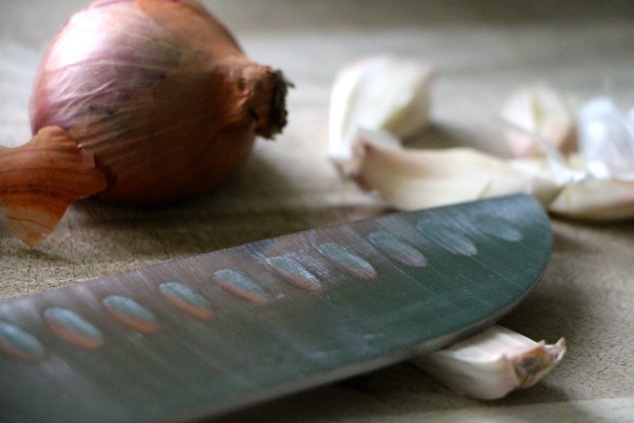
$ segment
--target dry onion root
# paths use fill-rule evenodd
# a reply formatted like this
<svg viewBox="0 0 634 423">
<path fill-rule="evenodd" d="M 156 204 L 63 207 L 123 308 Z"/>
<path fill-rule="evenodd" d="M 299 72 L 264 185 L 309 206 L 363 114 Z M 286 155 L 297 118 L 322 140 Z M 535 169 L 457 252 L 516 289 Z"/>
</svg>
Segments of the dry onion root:
<svg viewBox="0 0 634 423">
<path fill-rule="evenodd" d="M 72 16 L 47 49 L 37 74 L 30 112 L 34 139 L 21 147 L 0 149 L 0 198 L 11 227 L 25 243 L 33 247 L 50 233 L 69 205 L 77 198 L 95 195 L 110 201 L 128 203 L 157 203 L 187 198 L 216 187 L 241 165 L 251 150 L 256 136 L 271 138 L 286 125 L 285 99 L 288 83 L 280 71 L 254 63 L 246 57 L 229 31 L 194 0 L 99 0 Z"/>
</svg>

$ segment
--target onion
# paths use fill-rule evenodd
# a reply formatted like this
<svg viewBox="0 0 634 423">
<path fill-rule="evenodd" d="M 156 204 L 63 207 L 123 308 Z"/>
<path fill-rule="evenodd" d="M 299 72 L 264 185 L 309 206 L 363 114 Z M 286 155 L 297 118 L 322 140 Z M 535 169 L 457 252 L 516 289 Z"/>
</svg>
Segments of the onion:
<svg viewBox="0 0 634 423">
<path fill-rule="evenodd" d="M 271 138 L 286 125 L 285 97 L 288 84 L 281 72 L 252 62 L 246 57 L 229 31 L 194 0 L 99 0 L 72 16 L 45 52 L 36 77 L 30 112 L 34 140 L 18 148 L 0 148 L 0 198 L 11 226 L 22 240 L 32 247 L 47 236 L 71 203 L 78 198 L 95 195 L 105 200 L 123 203 L 150 204 L 184 199 L 214 188 L 221 183 L 245 161 L 257 136 Z"/>
</svg>

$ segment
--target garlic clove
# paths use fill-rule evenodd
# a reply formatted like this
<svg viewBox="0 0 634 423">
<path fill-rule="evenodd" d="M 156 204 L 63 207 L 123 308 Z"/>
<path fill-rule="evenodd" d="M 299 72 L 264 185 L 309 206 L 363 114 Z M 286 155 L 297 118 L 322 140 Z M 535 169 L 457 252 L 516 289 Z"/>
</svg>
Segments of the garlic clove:
<svg viewBox="0 0 634 423">
<path fill-rule="evenodd" d="M 413 59 L 384 55 L 372 57 L 347 65 L 337 74 L 333 86 L 331 96 L 329 131 L 329 156 L 336 162 L 345 163 L 352 155 L 352 145 L 356 132 L 360 129 L 386 131 L 401 139 L 414 135 L 428 126 L 430 109 L 429 88 L 434 75 L 433 69 L 428 65 Z"/>
<path fill-rule="evenodd" d="M 554 199 L 561 189 L 560 185 L 555 182 L 549 169 L 544 161 L 506 161 L 471 148 L 454 148 L 439 150 L 418 150 L 388 147 L 373 141 L 373 133 L 365 130 L 355 142 L 354 157 L 350 163 L 352 178 L 364 189 L 375 192 L 385 201 L 398 209 L 412 209 L 441 206 L 454 203 L 521 192 L 532 194 L 545 205 Z"/>
<path fill-rule="evenodd" d="M 519 128 L 523 131 L 509 129 L 505 135 L 506 142 L 514 157 L 526 157 L 543 156 L 544 152 L 535 141 L 535 137 L 528 134 L 534 134 L 546 140 L 562 153 L 566 154 L 576 149 L 575 124 L 573 114 L 567 100 L 557 91 L 546 85 L 540 84 L 518 90 L 511 95 L 503 107 L 501 115 L 504 120 L 513 127 Z"/>
<path fill-rule="evenodd" d="M 31 247 L 35 246 L 49 234 L 63 216 L 67 207 L 75 200 L 95 194 L 104 190 L 107 186 L 106 174 L 98 168 L 93 155 L 84 149 L 78 147 L 75 141 L 60 127 L 43 127 L 30 142 L 19 147 L 13 148 L 0 147 L 0 200 L 11 229 L 24 243 Z"/>
<path fill-rule="evenodd" d="M 548 207 L 550 212 L 572 218 L 593 221 L 607 221 L 629 219 L 634 218 L 634 182 L 615 179 L 597 179 L 591 178 L 575 184 L 567 184 L 560 193 Z"/>
<path fill-rule="evenodd" d="M 585 174 L 584 178 L 566 184 L 563 190 L 549 206 L 551 212 L 567 217 L 593 221 L 606 221 L 634 218 L 634 120 L 632 116 L 619 110 L 612 99 L 601 97 L 589 100 L 581 106 L 577 114 L 577 131 L 579 139 L 579 151 L 568 156 L 566 165 L 574 172 Z"/>
<path fill-rule="evenodd" d="M 530 387 L 539 381 L 559 363 L 565 354 L 567 346 L 563 337 L 557 343 L 550 345 L 543 341 L 536 342 L 522 335 L 498 325 L 494 326 L 472 337 L 454 344 L 446 348 L 413 358 L 412 363 L 453 390 L 476 399 L 490 400 L 502 398 L 514 390 Z"/>
</svg>

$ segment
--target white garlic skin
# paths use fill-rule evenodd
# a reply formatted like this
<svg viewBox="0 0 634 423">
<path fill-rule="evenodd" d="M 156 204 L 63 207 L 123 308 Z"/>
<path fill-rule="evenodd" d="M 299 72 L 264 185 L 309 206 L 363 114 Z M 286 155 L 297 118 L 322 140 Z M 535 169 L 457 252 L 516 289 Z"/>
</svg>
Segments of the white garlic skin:
<svg viewBox="0 0 634 423">
<path fill-rule="evenodd" d="M 611 99 L 604 97 L 598 97 L 585 102 L 580 108 L 577 114 L 577 127 L 579 142 L 579 154 L 583 159 L 590 174 L 594 177 L 600 179 L 612 178 L 621 180 L 634 182 L 634 107 L 628 112 L 622 112 Z"/>
</svg>

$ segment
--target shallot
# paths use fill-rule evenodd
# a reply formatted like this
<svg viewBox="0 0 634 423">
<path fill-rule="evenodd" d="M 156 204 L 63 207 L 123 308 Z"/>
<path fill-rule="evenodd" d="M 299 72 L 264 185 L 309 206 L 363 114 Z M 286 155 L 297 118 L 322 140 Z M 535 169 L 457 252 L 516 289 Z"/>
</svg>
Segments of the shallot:
<svg viewBox="0 0 634 423">
<path fill-rule="evenodd" d="M 254 63 L 246 57 L 231 33 L 195 0 L 98 0 L 72 16 L 54 39 L 44 54 L 36 77 L 30 113 L 34 139 L 20 148 L 0 148 L 0 198 L 11 226 L 27 245 L 35 245 L 50 233 L 71 202 L 78 198 L 95 195 L 114 202 L 151 204 L 188 198 L 213 188 L 221 183 L 243 163 L 251 150 L 256 136 L 271 138 L 286 125 L 285 97 L 289 83 L 280 71 Z"/>
</svg>

